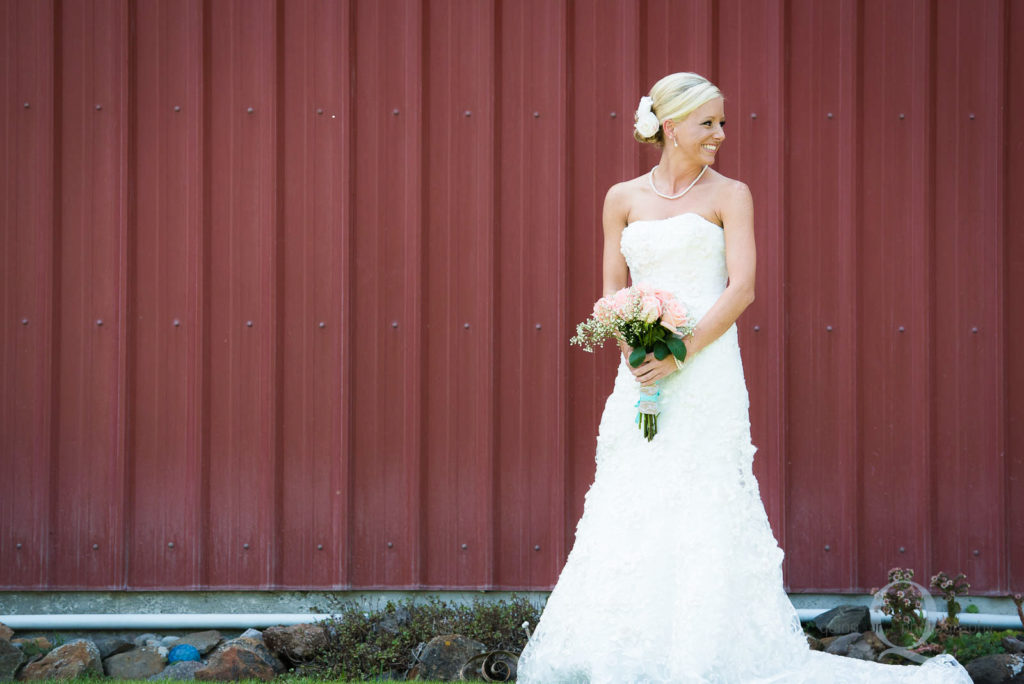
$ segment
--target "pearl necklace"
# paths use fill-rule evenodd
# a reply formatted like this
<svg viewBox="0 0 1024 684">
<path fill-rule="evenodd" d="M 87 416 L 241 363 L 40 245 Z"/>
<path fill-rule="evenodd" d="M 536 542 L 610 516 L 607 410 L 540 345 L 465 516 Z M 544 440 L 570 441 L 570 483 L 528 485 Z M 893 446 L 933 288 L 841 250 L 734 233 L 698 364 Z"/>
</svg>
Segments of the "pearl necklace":
<svg viewBox="0 0 1024 684">
<path fill-rule="evenodd" d="M 670 200 L 674 200 L 679 198 L 686 194 L 700 179 L 704 174 L 708 168 L 708 165 L 705 165 L 700 173 L 688 187 L 681 192 L 675 195 L 666 195 L 659 191 L 656 186 L 654 180 L 654 175 L 657 165 L 651 169 L 649 176 L 650 185 L 653 191 L 660 197 Z"/>
</svg>

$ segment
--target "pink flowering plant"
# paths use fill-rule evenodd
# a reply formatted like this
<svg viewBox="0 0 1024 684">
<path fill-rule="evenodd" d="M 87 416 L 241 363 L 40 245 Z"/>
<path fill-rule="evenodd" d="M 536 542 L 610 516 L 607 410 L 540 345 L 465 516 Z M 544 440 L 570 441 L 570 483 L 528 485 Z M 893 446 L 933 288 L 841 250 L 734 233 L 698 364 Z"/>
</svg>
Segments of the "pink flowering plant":
<svg viewBox="0 0 1024 684">
<path fill-rule="evenodd" d="M 603 297 L 595 303 L 592 316 L 577 326 L 577 333 L 570 341 L 590 352 L 612 338 L 623 341 L 633 349 L 627 360 L 632 367 L 639 367 L 650 352 L 659 361 L 672 355 L 681 362 L 685 360 L 687 351 L 682 339 L 693 331 L 695 322 L 689 312 L 670 292 L 642 284 L 636 284 L 607 297 Z M 641 397 L 637 403 L 637 423 L 644 437 L 650 442 L 657 432 L 658 402 L 659 391 L 656 384 L 650 387 L 640 387 Z"/>
<path fill-rule="evenodd" d="M 896 567 L 888 572 L 888 583 L 882 601 L 881 612 L 892 617 L 889 636 L 894 644 L 906 646 L 915 641 L 915 632 L 924 628 L 925 618 L 922 612 L 922 594 L 911 582 L 915 572 L 910 568 L 904 569 Z M 875 594 L 880 590 L 872 588 L 871 593 Z"/>
<path fill-rule="evenodd" d="M 939 572 L 931 578 L 930 586 L 941 594 L 947 605 L 947 616 L 943 621 L 943 630 L 953 634 L 959 631 L 959 620 L 957 616 L 962 607 L 957 600 L 957 596 L 965 595 L 970 586 L 964 573 L 959 573 L 955 578 L 951 578 L 944 572 Z"/>
</svg>

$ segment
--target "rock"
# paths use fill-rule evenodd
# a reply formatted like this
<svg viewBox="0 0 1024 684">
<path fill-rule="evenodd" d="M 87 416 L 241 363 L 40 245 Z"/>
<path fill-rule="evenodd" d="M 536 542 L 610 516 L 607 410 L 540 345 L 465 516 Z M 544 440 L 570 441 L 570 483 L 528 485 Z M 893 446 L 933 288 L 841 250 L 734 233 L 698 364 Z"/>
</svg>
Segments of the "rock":
<svg viewBox="0 0 1024 684">
<path fill-rule="evenodd" d="M 3 623 L 0 623 L 0 639 L 10 641 L 15 631 Z"/>
<path fill-rule="evenodd" d="M 877 654 L 887 648 L 870 630 L 863 633 L 852 633 L 837 637 L 831 640 L 824 650 L 829 653 L 869 661 L 874 661 Z"/>
<path fill-rule="evenodd" d="M 850 646 L 861 638 L 861 634 L 856 632 L 847 634 L 835 638 L 825 647 L 825 652 L 835 655 L 847 656 Z"/>
<path fill-rule="evenodd" d="M 861 633 L 849 646 L 846 655 L 848 657 L 868 661 L 874 661 L 876 657 L 876 652 L 871 641 Z"/>
<path fill-rule="evenodd" d="M 210 657 L 207 666 L 195 672 L 195 679 L 202 680 L 232 681 L 242 679 L 252 679 L 269 680 L 285 670 L 284 665 L 267 648 L 259 631 L 249 629 L 238 638 L 227 641 L 215 650 Z"/>
<path fill-rule="evenodd" d="M 386 613 L 379 623 L 374 624 L 372 628 L 375 633 L 382 631 L 392 634 L 397 634 L 401 628 L 410 623 L 412 618 L 410 610 L 407 606 L 402 605 L 397 607 L 393 612 Z"/>
<path fill-rule="evenodd" d="M 103 669 L 98 648 L 91 640 L 77 639 L 54 649 L 43 658 L 24 667 L 20 676 L 21 680 L 32 681 L 79 678 L 88 675 L 103 676 Z"/>
<path fill-rule="evenodd" d="M 145 679 L 162 671 L 166 663 L 166 657 L 156 649 L 145 647 L 114 655 L 104 661 L 104 669 L 110 677 L 117 679 Z"/>
<path fill-rule="evenodd" d="M 155 634 L 151 633 L 145 633 L 135 637 L 134 642 L 135 647 L 143 647 L 149 645 L 149 641 L 158 641 L 159 637 Z"/>
<path fill-rule="evenodd" d="M 829 637 L 824 637 L 817 641 L 820 646 L 820 650 L 825 650 L 839 637 L 833 636 Z"/>
<path fill-rule="evenodd" d="M 1006 649 L 1006 652 L 1011 654 L 1018 653 L 1016 654 L 1024 653 L 1024 641 L 1016 638 L 1007 636 L 1002 639 L 1001 642 L 1002 646 Z"/>
<path fill-rule="evenodd" d="M 222 638 L 221 633 L 216 630 L 207 630 L 205 631 L 188 634 L 177 642 L 176 645 L 187 644 L 194 646 L 202 655 L 206 655 L 216 647 L 221 642 Z"/>
<path fill-rule="evenodd" d="M 196 672 L 206 666 L 200 661 L 181 661 L 170 664 L 160 673 L 149 677 L 149 680 L 194 680 Z"/>
<path fill-rule="evenodd" d="M 855 632 L 859 633 L 872 629 L 868 607 L 843 604 L 819 615 L 813 621 L 816 628 L 825 635 L 841 635 Z"/>
<path fill-rule="evenodd" d="M 53 646 L 51 642 L 46 637 L 40 636 L 31 638 L 16 638 L 11 640 L 11 643 L 19 647 L 23 653 L 29 656 L 40 654 L 44 654 L 52 650 Z"/>
<path fill-rule="evenodd" d="M 410 673 L 410 679 L 415 677 L 430 680 L 454 681 L 458 680 L 460 672 L 464 664 L 473 656 L 487 651 L 486 645 L 459 635 L 441 635 L 430 640 L 420 654 L 419 661 Z"/>
<path fill-rule="evenodd" d="M 300 624 L 288 626 L 274 626 L 267 629 L 263 632 L 263 640 L 268 649 L 276 655 L 284 658 L 293 663 L 307 661 L 312 658 L 317 651 L 327 646 L 327 637 L 326 632 L 322 626 L 311 624 Z"/>
<path fill-rule="evenodd" d="M 180 637 L 176 636 L 164 636 L 160 641 L 161 645 L 170 648 L 174 645 L 179 641 L 180 641 Z"/>
<path fill-rule="evenodd" d="M 6 639 L 0 639 L 0 682 L 5 681 L 13 681 L 17 671 L 26 658 L 22 650 Z"/>
<path fill-rule="evenodd" d="M 188 661 L 201 661 L 199 650 L 190 644 L 179 644 L 170 649 L 167 658 L 169 663 Z"/>
<path fill-rule="evenodd" d="M 211 657 L 207 665 L 195 671 L 194 675 L 196 680 L 227 681 L 233 681 L 251 679 L 269 681 L 275 678 L 277 673 L 274 668 L 270 665 L 254 651 L 238 645 L 228 645 L 217 650 Z"/>
<path fill-rule="evenodd" d="M 111 656 L 126 652 L 130 650 L 134 647 L 133 642 L 129 642 L 121 636 L 115 635 L 105 635 L 94 638 L 93 641 L 96 645 L 100 653 L 101 659 L 105 660 Z"/>
<path fill-rule="evenodd" d="M 1024 655 L 1003 653 L 984 656 L 973 660 L 967 663 L 965 667 L 974 684 L 1016 684 L 1024 682 Z"/>
<path fill-rule="evenodd" d="M 871 647 L 876 655 L 890 648 L 888 645 L 883 642 L 875 632 L 871 630 L 867 630 L 862 633 L 863 638 Z"/>
</svg>

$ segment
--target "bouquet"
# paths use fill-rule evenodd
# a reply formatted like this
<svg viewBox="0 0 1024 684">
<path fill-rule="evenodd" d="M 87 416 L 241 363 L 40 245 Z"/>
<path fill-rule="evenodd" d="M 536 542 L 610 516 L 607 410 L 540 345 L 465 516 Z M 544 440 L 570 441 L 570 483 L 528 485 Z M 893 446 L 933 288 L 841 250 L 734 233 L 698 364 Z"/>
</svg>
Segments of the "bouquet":
<svg viewBox="0 0 1024 684">
<path fill-rule="evenodd" d="M 592 316 L 577 326 L 577 334 L 569 341 L 591 352 L 611 338 L 623 341 L 634 349 L 627 359 L 633 368 L 640 366 L 648 353 L 653 353 L 656 359 L 662 360 L 671 354 L 681 363 L 686 357 L 686 348 L 682 340 L 692 332 L 695 324 L 688 310 L 669 292 L 641 284 L 620 290 L 610 297 L 603 297 L 595 303 Z M 657 432 L 658 402 L 660 391 L 656 385 L 640 388 L 641 396 L 636 405 L 638 410 L 636 421 L 644 437 L 650 442 Z"/>
</svg>

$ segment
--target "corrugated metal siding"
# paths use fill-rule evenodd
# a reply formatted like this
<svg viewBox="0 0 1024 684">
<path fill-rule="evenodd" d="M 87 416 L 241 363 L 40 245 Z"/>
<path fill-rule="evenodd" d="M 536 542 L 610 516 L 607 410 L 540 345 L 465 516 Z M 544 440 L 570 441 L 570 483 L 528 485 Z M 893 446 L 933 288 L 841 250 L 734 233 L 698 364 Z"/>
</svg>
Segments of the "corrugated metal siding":
<svg viewBox="0 0 1024 684">
<path fill-rule="evenodd" d="M 891 565 L 969 573 L 975 594 L 1024 589 L 1024 363 L 1011 344 L 1024 335 L 1024 310 L 1007 295 L 1024 288 L 1024 46 L 1024 7 L 1013 1 L 752 0 L 522 1 L 0 1 L 3 243 L 0 428 L 0 589 L 190 588 L 547 588 L 565 560 L 592 476 L 596 426 L 613 376 L 614 352 L 587 356 L 566 343 L 600 291 L 600 205 L 607 187 L 656 163 L 629 135 L 634 103 L 658 76 L 680 69 L 706 73 L 724 89 L 731 126 L 719 170 L 751 185 L 757 209 L 758 299 L 739 321 L 762 495 L 786 555 L 786 579 L 792 591 L 856 591 L 880 584 Z"/>
</svg>

